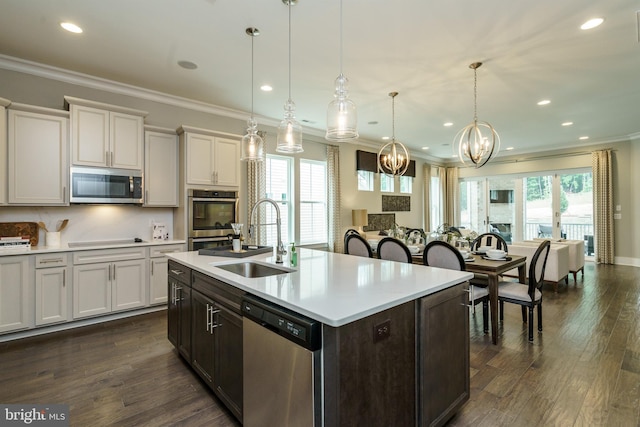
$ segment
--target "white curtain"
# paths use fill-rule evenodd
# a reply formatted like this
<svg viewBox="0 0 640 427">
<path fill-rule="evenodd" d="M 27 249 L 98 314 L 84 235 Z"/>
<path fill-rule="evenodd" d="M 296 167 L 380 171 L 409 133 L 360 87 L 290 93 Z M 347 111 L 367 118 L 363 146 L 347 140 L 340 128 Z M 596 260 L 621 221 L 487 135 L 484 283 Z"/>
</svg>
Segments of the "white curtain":
<svg viewBox="0 0 640 427">
<path fill-rule="evenodd" d="M 328 190 L 327 194 L 328 210 L 328 251 L 339 253 L 343 253 L 343 242 L 341 234 L 340 207 L 340 182 L 339 147 L 331 145 L 327 145 L 327 178 Z"/>
<path fill-rule="evenodd" d="M 458 226 L 459 224 L 458 203 L 459 205 L 458 196 L 459 189 L 458 176 L 458 167 L 453 167 L 451 168 L 446 168 L 445 188 L 444 221 L 451 226 Z"/>
<path fill-rule="evenodd" d="M 431 227 L 431 217 L 430 213 L 431 201 L 431 193 L 430 189 L 431 177 L 431 165 L 424 162 L 423 167 L 423 228 L 426 232 L 430 231 Z"/>
<path fill-rule="evenodd" d="M 247 164 L 247 181 L 248 185 L 247 196 L 247 219 L 249 223 L 258 224 L 265 224 L 264 207 L 264 203 L 256 212 L 256 217 L 252 219 L 250 216 L 253 207 L 259 199 L 265 197 L 266 193 L 266 166 L 264 161 L 262 162 L 249 161 Z M 264 245 L 266 242 L 266 234 L 260 232 L 260 227 L 255 227 L 255 231 L 258 236 L 253 236 L 254 242 L 259 245 Z"/>
<path fill-rule="evenodd" d="M 612 155 L 610 149 L 592 152 L 593 199 L 594 197 L 594 227 L 595 259 L 597 263 L 610 264 L 614 264 L 614 232 L 613 207 Z"/>
</svg>

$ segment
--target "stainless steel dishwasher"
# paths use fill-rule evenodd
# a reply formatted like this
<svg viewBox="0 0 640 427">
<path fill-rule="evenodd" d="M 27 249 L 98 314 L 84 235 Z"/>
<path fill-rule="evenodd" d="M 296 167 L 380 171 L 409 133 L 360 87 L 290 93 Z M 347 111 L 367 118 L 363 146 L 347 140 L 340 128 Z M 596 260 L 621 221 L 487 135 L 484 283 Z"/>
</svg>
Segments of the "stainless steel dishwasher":
<svg viewBox="0 0 640 427">
<path fill-rule="evenodd" d="M 321 330 L 321 323 L 257 297 L 246 295 L 242 301 L 243 323 L 243 427 L 285 426 L 322 426 L 321 372 L 320 368 Z"/>
</svg>

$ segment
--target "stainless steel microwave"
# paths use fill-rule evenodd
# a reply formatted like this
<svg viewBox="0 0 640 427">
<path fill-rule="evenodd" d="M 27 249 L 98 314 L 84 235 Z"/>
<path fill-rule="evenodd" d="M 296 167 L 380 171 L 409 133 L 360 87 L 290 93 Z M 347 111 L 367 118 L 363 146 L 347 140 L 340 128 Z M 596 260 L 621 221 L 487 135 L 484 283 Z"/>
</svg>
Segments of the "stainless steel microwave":
<svg viewBox="0 0 640 427">
<path fill-rule="evenodd" d="M 76 203 L 99 204 L 143 204 L 143 176 L 141 171 L 122 169 L 87 167 L 72 167 L 70 170 L 70 203 Z"/>
</svg>

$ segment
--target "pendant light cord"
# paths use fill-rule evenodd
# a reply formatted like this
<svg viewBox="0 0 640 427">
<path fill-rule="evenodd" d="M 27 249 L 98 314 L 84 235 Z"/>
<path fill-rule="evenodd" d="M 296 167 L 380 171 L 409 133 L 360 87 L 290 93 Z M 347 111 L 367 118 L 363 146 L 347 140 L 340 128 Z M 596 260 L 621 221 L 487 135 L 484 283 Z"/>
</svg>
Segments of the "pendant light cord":
<svg viewBox="0 0 640 427">
<path fill-rule="evenodd" d="M 251 119 L 253 122 L 254 116 L 254 38 L 255 38 L 252 34 L 251 41 Z"/>
<path fill-rule="evenodd" d="M 392 98 L 392 141 L 395 142 L 395 95 L 393 95 Z"/>
<path fill-rule="evenodd" d="M 474 122 L 477 122 L 477 68 L 474 68 Z"/>
<path fill-rule="evenodd" d="M 292 47 L 291 41 L 292 37 L 291 36 L 291 5 L 293 1 L 294 0 L 289 0 L 288 3 L 288 15 L 289 23 L 288 21 L 289 27 L 289 71 L 289 102 L 291 102 L 291 45 Z"/>
<path fill-rule="evenodd" d="M 343 4 L 342 0 L 340 0 L 340 75 L 344 74 L 343 73 Z"/>
</svg>

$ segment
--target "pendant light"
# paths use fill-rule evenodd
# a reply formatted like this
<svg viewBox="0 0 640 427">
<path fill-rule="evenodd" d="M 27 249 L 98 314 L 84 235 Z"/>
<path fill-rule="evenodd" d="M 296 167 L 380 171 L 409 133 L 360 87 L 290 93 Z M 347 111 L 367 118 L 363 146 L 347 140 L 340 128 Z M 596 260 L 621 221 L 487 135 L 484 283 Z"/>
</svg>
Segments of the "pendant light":
<svg viewBox="0 0 640 427">
<path fill-rule="evenodd" d="M 410 161 L 409 153 L 406 147 L 400 142 L 395 140 L 395 98 L 398 94 L 398 92 L 392 92 L 388 94 L 392 99 L 392 137 L 390 142 L 382 146 L 377 156 L 378 170 L 383 173 L 391 177 L 400 176 L 406 172 Z"/>
<path fill-rule="evenodd" d="M 493 155 L 498 153 L 500 148 L 500 140 L 499 136 L 491 124 L 483 121 L 478 121 L 477 114 L 477 70 L 482 64 L 482 62 L 476 62 L 469 65 L 469 68 L 474 69 L 474 117 L 473 122 L 460 130 L 454 139 L 454 147 L 457 147 L 457 154 L 460 160 L 464 164 L 473 164 L 477 168 L 481 167 L 486 164 Z"/>
<path fill-rule="evenodd" d="M 253 27 L 250 27 L 245 29 L 245 33 L 251 37 L 251 115 L 247 122 L 247 132 L 243 137 L 241 143 L 241 161 L 263 161 L 265 157 L 264 142 L 257 130 L 257 123 L 254 117 L 254 40 L 260 33 L 258 29 Z"/>
<path fill-rule="evenodd" d="M 357 123 L 357 111 L 355 103 L 348 97 L 348 80 L 342 71 L 343 51 L 343 43 L 342 0 L 340 0 L 340 73 L 335 82 L 335 89 L 334 100 L 330 102 L 327 111 L 327 127 L 325 139 L 336 142 L 343 142 L 353 140 L 358 138 Z"/>
<path fill-rule="evenodd" d="M 291 98 L 291 6 L 297 2 L 297 0 L 281 0 L 288 5 L 289 21 L 289 97 L 284 107 L 284 119 L 278 127 L 276 152 L 285 153 L 299 153 L 304 151 L 302 145 L 302 127 L 295 119 L 295 104 Z"/>
</svg>

